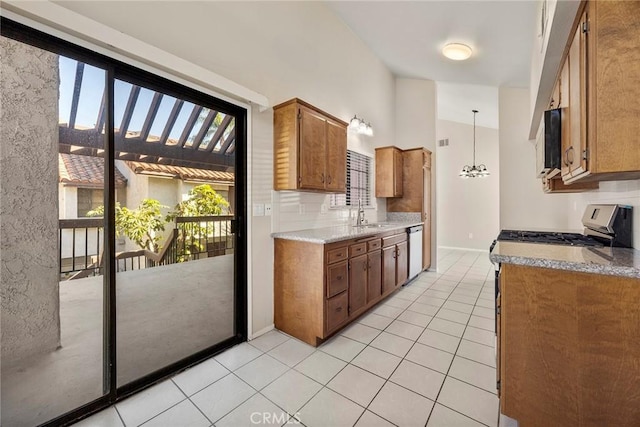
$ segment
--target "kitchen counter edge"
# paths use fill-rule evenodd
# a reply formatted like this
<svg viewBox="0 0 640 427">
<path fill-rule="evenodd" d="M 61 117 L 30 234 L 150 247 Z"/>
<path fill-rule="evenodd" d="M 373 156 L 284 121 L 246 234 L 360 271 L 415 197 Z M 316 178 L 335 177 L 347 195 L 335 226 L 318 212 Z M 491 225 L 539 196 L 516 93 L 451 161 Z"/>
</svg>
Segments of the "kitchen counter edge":
<svg viewBox="0 0 640 427">
<path fill-rule="evenodd" d="M 562 270 L 613 276 L 636 278 L 640 279 L 640 250 L 621 248 L 592 248 L 533 243 L 511 242 L 498 242 L 488 257 L 494 263 L 503 263 Z"/>
<path fill-rule="evenodd" d="M 357 238 L 371 236 L 390 231 L 400 231 L 414 226 L 423 225 L 425 222 L 387 222 L 381 227 L 357 227 L 350 225 L 345 225 L 312 229 L 308 229 L 286 232 L 276 232 L 271 234 L 272 238 L 300 241 L 304 242 L 324 244 Z"/>
</svg>

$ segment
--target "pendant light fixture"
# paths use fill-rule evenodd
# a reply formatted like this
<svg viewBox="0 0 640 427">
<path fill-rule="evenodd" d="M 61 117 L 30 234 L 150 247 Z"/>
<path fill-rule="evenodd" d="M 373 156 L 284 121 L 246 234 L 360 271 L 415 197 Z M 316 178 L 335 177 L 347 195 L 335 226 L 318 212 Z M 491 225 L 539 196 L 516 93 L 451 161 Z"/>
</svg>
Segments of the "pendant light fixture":
<svg viewBox="0 0 640 427">
<path fill-rule="evenodd" d="M 485 165 L 483 164 L 476 166 L 475 161 L 475 152 L 476 136 L 475 138 L 476 116 L 479 110 L 472 110 L 474 115 L 473 124 L 473 162 L 472 166 L 466 165 L 463 167 L 459 175 L 463 178 L 487 177 L 489 173 Z"/>
</svg>

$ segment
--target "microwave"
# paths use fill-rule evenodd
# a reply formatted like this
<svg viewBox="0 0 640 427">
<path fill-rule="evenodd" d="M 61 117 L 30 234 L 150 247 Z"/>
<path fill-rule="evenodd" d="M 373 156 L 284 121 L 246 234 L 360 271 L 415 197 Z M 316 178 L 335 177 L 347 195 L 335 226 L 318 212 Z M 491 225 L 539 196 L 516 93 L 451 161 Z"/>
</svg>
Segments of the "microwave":
<svg viewBox="0 0 640 427">
<path fill-rule="evenodd" d="M 537 156 L 537 176 L 540 177 L 546 176 L 551 177 L 560 172 L 561 164 L 561 119 L 562 109 L 552 109 L 544 112 L 544 117 L 541 130 L 536 144 Z"/>
</svg>

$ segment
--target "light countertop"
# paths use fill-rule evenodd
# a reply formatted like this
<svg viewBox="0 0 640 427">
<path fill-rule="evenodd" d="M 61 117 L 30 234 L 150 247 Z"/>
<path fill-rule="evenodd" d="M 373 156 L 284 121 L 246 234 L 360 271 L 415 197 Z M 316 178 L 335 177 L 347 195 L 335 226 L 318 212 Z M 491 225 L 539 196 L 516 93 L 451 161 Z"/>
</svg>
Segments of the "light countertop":
<svg viewBox="0 0 640 427">
<path fill-rule="evenodd" d="M 296 231 L 271 233 L 271 237 L 275 238 L 323 244 L 356 238 L 370 236 L 389 231 L 400 231 L 412 226 L 421 225 L 424 222 L 407 221 L 405 222 L 385 222 L 373 224 L 363 227 L 358 227 L 350 225 L 341 225 L 339 226 L 300 230 Z"/>
<path fill-rule="evenodd" d="M 599 248 L 533 243 L 498 241 L 490 254 L 490 260 L 495 263 L 505 263 L 564 270 L 636 278 L 640 278 L 640 251 L 634 249 L 605 247 Z"/>
</svg>

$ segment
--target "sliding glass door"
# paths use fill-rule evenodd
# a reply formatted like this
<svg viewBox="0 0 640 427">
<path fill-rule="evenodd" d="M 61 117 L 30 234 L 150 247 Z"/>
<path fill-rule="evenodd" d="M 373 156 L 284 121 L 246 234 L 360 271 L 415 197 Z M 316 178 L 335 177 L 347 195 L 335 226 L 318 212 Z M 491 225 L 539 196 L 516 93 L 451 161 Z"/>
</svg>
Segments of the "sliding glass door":
<svg viewBox="0 0 640 427">
<path fill-rule="evenodd" d="M 62 425 L 106 406 L 246 338 L 246 249 L 243 219 L 246 209 L 244 192 L 246 129 L 245 109 L 4 19 L 0 41 L 2 64 L 2 101 L 0 159 L 1 292 L 2 304 L 1 426 Z"/>
</svg>

